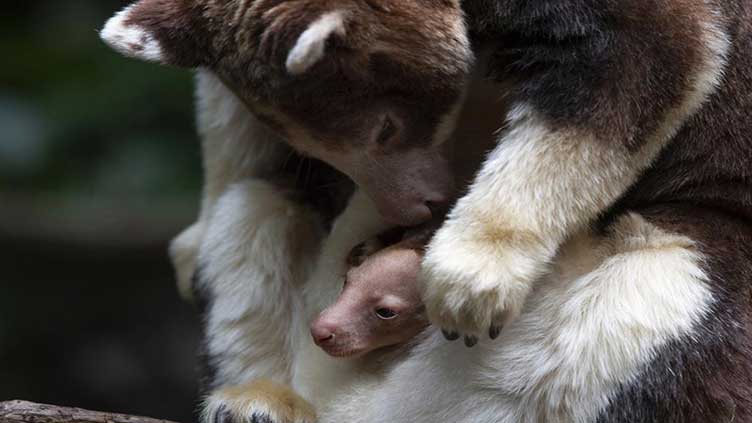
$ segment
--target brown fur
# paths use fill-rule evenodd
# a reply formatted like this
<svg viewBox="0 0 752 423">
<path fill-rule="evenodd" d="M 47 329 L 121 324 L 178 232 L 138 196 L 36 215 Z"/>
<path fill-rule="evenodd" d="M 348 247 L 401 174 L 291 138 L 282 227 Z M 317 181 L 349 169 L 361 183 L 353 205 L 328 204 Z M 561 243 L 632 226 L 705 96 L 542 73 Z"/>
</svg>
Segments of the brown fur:
<svg viewBox="0 0 752 423">
<path fill-rule="evenodd" d="M 688 335 L 661 347 L 635 381 L 627 381 L 598 420 L 602 423 L 752 421 L 752 393 L 749 382 L 752 357 L 752 307 L 750 303 L 752 190 L 752 121 L 748 111 L 752 109 L 752 0 L 589 1 L 470 0 L 462 3 L 477 42 L 493 48 L 491 64 L 483 70 L 509 88 L 509 100 L 532 107 L 550 129 L 562 134 L 579 133 L 618 152 L 614 157 L 632 165 L 647 148 L 663 149 L 657 159 L 644 164 L 628 190 L 614 203 L 610 198 L 596 215 L 584 217 L 581 224 L 605 227 L 632 209 L 657 226 L 692 239 L 707 260 L 704 265 L 713 299 L 712 312 Z M 395 22 L 379 25 L 380 8 L 408 3 L 358 2 L 369 28 L 347 27 L 348 36 L 330 39 L 335 52 L 300 78 L 290 78 L 283 70 L 284 58 L 302 29 L 310 22 L 283 7 L 274 11 L 273 3 L 258 1 L 270 11 L 236 39 L 232 29 L 214 29 L 183 45 L 195 45 L 200 57 L 209 57 L 208 66 L 222 76 L 255 111 L 282 125 L 294 145 L 337 166 L 354 141 L 371 140 L 376 123 L 370 120 L 387 110 L 400 115 L 400 124 L 411 123 L 405 134 L 410 146 L 419 146 L 458 94 L 468 60 L 445 42 L 433 44 L 432 40 L 452 41 L 433 6 L 449 4 L 437 1 L 415 2 L 424 8 L 395 16 Z M 703 37 L 707 25 L 715 25 L 731 42 L 719 90 L 690 112 L 680 110 L 710 49 Z M 405 171 L 420 162 L 410 160 L 382 175 L 384 181 L 410 181 Z M 155 18 L 150 21 L 165 44 L 181 38 L 180 28 L 163 29 Z M 368 54 L 365 62 L 362 49 L 383 43 L 399 46 L 385 55 Z M 172 63 L 190 63 L 194 50 L 179 47 Z M 221 13 L 207 17 L 212 29 L 230 16 Z M 300 2 L 312 11 L 322 4 L 342 6 L 342 2 Z M 506 232 L 484 231 L 493 240 L 507 237 Z M 597 188 L 612 182 L 585 180 Z M 430 37 L 422 38 L 410 32 L 414 28 Z M 385 97 L 400 99 L 395 102 L 379 103 Z M 444 59 L 453 66 L 446 70 L 440 64 Z M 388 194 L 389 185 L 373 191 Z M 506 205 L 490 204 L 489 212 Z M 572 199 L 581 192 L 563 192 Z M 394 195 L 402 202 L 409 197 Z"/>
<path fill-rule="evenodd" d="M 300 153 L 323 160 L 348 175 L 369 193 L 386 218 L 397 224 L 412 225 L 430 220 L 433 211 L 447 208 L 454 195 L 454 185 L 444 152 L 434 146 L 443 142 L 437 130 L 444 122 L 451 124 L 453 108 L 459 103 L 473 58 L 465 33 L 458 0 L 252 0 L 244 1 L 214 0 L 140 0 L 129 12 L 124 25 L 143 29 L 161 45 L 164 63 L 182 66 L 207 68 L 215 72 L 260 119 L 276 130 Z M 293 72 L 285 66 L 287 59 L 302 34 L 322 17 L 333 12 L 340 13 L 342 26 L 327 37 L 324 57 L 302 72 Z"/>
<path fill-rule="evenodd" d="M 715 25 L 728 37 L 731 44 L 719 89 L 671 137 L 664 150 L 615 205 L 610 206 L 595 223 L 603 229 L 629 211 L 636 211 L 657 227 L 693 240 L 706 260 L 704 267 L 714 299 L 711 312 L 688 336 L 663 347 L 635 380 L 626 383 L 597 421 L 603 423 L 642 422 L 752 422 L 752 368 L 752 233 L 750 229 L 752 218 L 752 121 L 749 112 L 752 108 L 752 3 L 748 0 L 720 1 L 674 0 L 659 2 L 632 0 L 608 2 L 564 1 L 558 9 L 516 0 L 474 0 L 466 3 L 466 10 L 477 38 L 497 45 L 492 72 L 503 81 L 513 80 L 512 101 L 521 100 L 533 105 L 554 128 L 575 128 L 594 134 L 598 140 L 626 145 L 633 154 L 645 144 L 685 96 L 693 74 L 707 48 L 700 37 L 702 26 Z M 719 14 L 708 13 L 711 7 Z"/>
</svg>

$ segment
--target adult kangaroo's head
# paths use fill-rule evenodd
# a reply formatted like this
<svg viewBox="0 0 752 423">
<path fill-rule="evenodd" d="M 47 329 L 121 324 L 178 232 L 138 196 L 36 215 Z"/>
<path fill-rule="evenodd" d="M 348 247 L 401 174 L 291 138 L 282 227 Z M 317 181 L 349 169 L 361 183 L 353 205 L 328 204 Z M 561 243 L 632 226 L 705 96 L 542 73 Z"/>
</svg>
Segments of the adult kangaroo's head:
<svg viewBox="0 0 752 423">
<path fill-rule="evenodd" d="M 444 208 L 454 195 L 454 181 L 442 148 L 454 126 L 473 58 L 458 0 L 141 0 L 111 18 L 100 34 L 109 45 L 127 56 L 176 66 L 208 69 L 217 74 L 259 119 L 281 134 L 300 153 L 324 160 L 348 175 L 370 195 L 385 218 L 395 224 L 409 226 L 429 220 L 434 209 Z"/>
</svg>

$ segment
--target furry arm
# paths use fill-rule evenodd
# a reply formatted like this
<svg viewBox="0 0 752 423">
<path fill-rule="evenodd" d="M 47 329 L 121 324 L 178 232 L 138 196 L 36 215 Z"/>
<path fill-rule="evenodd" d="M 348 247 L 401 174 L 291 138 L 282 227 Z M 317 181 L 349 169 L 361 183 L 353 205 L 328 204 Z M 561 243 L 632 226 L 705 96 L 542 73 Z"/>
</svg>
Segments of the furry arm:
<svg viewBox="0 0 752 423">
<path fill-rule="evenodd" d="M 497 143 L 468 192 L 456 205 L 430 245 L 425 258 L 422 277 L 424 299 L 431 321 L 455 337 L 462 332 L 471 346 L 478 335 L 488 330 L 493 339 L 508 320 L 519 314 L 535 280 L 545 273 L 558 248 L 575 231 L 592 223 L 623 195 L 719 84 L 729 42 L 723 29 L 714 25 L 716 12 L 705 2 L 645 2 L 641 0 L 625 0 L 610 2 L 559 1 L 556 6 L 521 0 L 480 1 L 486 15 L 493 9 L 495 16 L 478 18 L 481 6 L 467 5 L 470 17 L 481 34 L 492 28 L 505 28 L 498 45 L 491 74 L 512 82 L 512 107 Z"/>
</svg>

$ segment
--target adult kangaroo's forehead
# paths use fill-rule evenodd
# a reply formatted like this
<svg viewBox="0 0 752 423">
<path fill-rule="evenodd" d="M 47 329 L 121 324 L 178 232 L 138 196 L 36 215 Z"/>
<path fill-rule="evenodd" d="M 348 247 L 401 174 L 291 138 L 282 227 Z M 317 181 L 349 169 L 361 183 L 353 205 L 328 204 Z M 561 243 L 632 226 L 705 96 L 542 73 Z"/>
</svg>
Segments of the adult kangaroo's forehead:
<svg viewBox="0 0 752 423">
<path fill-rule="evenodd" d="M 271 69 L 292 77 L 307 73 L 323 62 L 328 62 L 333 69 L 347 68 L 352 74 L 367 70 L 374 55 L 386 56 L 399 63 L 403 73 L 428 72 L 452 76 L 466 72 L 472 57 L 459 4 L 451 1 L 407 0 L 394 1 L 370 0 L 141 0 L 128 7 L 111 20 L 103 31 L 102 38 L 122 53 L 137 58 L 187 67 L 234 70 L 250 79 L 261 77 Z M 323 72 L 328 68 L 318 66 Z"/>
</svg>

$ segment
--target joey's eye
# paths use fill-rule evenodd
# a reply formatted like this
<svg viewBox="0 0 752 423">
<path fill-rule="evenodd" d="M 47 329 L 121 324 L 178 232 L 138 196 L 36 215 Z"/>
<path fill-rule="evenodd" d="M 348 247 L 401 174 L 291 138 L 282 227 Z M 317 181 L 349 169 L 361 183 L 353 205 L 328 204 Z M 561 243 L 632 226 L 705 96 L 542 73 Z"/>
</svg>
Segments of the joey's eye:
<svg viewBox="0 0 752 423">
<path fill-rule="evenodd" d="M 382 145 L 386 143 L 395 136 L 397 132 L 397 128 L 392 119 L 388 115 L 383 121 L 382 125 L 377 141 L 378 144 Z"/>
<path fill-rule="evenodd" d="M 378 318 L 384 320 L 390 320 L 395 318 L 399 315 L 396 312 L 388 308 L 379 308 L 375 310 L 375 312 Z"/>
</svg>

